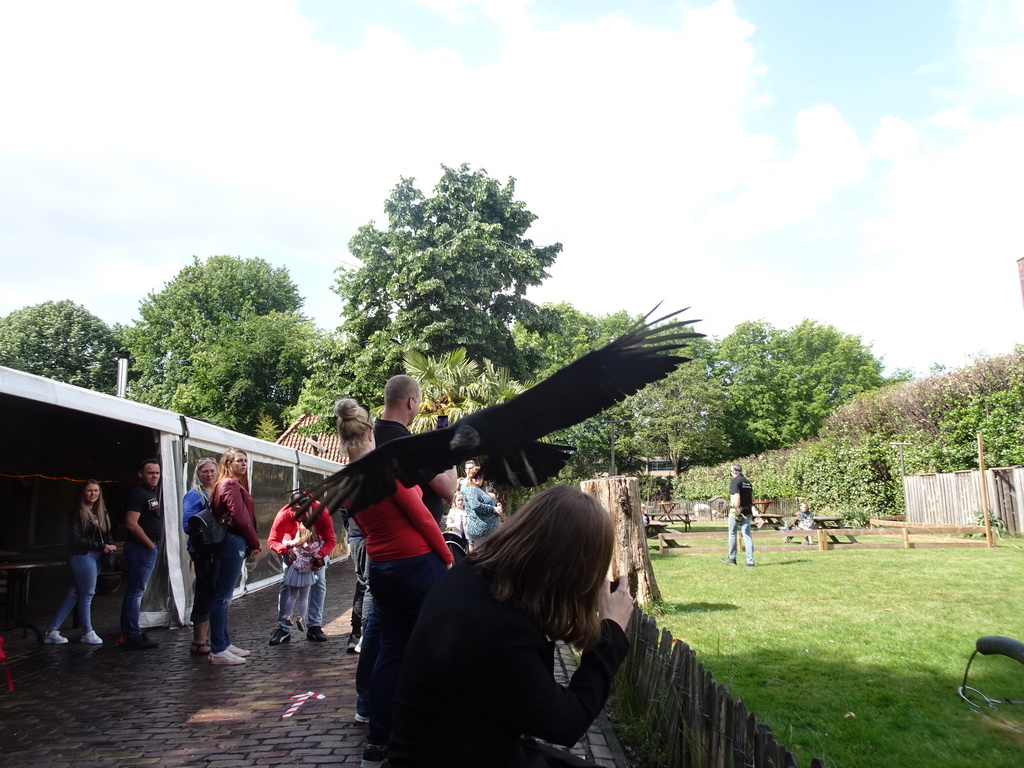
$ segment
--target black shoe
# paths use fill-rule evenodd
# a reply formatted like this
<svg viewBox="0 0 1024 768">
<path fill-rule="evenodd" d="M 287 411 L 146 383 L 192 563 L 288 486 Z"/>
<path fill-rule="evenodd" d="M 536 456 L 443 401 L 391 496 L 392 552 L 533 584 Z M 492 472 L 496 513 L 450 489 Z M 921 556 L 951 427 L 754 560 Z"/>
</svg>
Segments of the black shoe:
<svg viewBox="0 0 1024 768">
<path fill-rule="evenodd" d="M 328 638 L 327 637 L 320 626 L 309 626 L 306 633 L 307 640 L 319 642 L 326 642 Z"/>
<path fill-rule="evenodd" d="M 387 746 L 380 746 L 368 744 L 364 750 L 360 766 L 360 768 L 380 768 L 387 756 Z"/>
<path fill-rule="evenodd" d="M 722 559 L 722 562 L 729 565 L 734 565 L 734 567 L 737 563 L 735 559 L 732 559 L 727 557 Z"/>
<path fill-rule="evenodd" d="M 355 653 L 357 648 L 359 644 L 360 635 L 354 633 L 349 635 L 347 642 L 347 647 L 346 649 L 348 653 Z"/>
<path fill-rule="evenodd" d="M 159 642 L 151 640 L 145 632 L 126 638 L 125 645 L 128 649 L 135 650 L 145 650 L 154 648 L 158 646 Z"/>
<path fill-rule="evenodd" d="M 278 627 L 274 632 L 269 642 L 270 646 L 275 646 L 284 643 L 290 642 L 290 632 L 280 627 Z"/>
</svg>

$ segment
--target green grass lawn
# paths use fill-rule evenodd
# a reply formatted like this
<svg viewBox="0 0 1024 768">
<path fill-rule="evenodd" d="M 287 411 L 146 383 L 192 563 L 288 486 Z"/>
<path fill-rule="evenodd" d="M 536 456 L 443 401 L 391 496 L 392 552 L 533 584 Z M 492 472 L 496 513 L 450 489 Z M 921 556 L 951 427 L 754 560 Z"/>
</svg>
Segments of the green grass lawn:
<svg viewBox="0 0 1024 768">
<path fill-rule="evenodd" d="M 1022 768 L 1024 764 L 1024 705 L 977 712 L 961 700 L 956 691 L 978 636 L 1003 635 L 1024 641 L 1024 539 L 1003 539 L 996 549 L 832 550 L 755 551 L 757 568 L 723 565 L 720 554 L 659 554 L 653 541 L 650 555 L 665 602 L 653 612 L 659 624 L 690 645 L 708 670 L 747 704 L 806 765 L 816 755 L 837 768 L 896 766 L 900 768 Z M 976 657 L 968 683 L 993 697 L 1024 699 L 1024 665 L 1002 656 Z"/>
</svg>

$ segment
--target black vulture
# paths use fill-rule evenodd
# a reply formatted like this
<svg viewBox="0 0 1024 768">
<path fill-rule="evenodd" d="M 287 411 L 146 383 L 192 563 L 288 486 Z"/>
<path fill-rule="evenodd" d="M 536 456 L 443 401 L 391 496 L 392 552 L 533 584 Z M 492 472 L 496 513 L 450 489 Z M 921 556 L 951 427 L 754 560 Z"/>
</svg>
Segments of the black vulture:
<svg viewBox="0 0 1024 768">
<path fill-rule="evenodd" d="M 668 374 L 689 358 L 674 354 L 690 339 L 705 335 L 684 328 L 693 321 L 668 321 L 686 308 L 647 323 L 655 308 L 634 328 L 608 344 L 585 355 L 509 401 L 474 411 L 450 426 L 389 441 L 319 483 L 306 489 L 309 495 L 292 502 L 297 511 L 310 505 L 312 497 L 321 500 L 332 512 L 344 505 L 349 516 L 394 494 L 396 480 L 407 487 L 427 482 L 434 476 L 470 458 L 483 457 L 482 474 L 497 487 L 535 486 L 558 474 L 565 465 L 573 449 L 539 441 L 542 437 L 586 420 Z"/>
</svg>

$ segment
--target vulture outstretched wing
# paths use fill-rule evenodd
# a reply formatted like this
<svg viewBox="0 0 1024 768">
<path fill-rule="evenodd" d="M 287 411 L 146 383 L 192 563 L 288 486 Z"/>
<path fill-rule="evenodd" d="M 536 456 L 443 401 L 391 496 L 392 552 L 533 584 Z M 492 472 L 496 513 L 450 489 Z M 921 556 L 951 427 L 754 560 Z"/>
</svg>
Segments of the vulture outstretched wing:
<svg viewBox="0 0 1024 768">
<path fill-rule="evenodd" d="M 509 401 L 473 412 L 449 427 L 390 441 L 306 490 L 333 511 L 344 503 L 350 515 L 393 494 L 396 481 L 408 486 L 428 481 L 435 475 L 470 458 L 483 457 L 484 476 L 498 484 L 533 486 L 557 474 L 567 461 L 572 449 L 538 442 L 544 436 L 586 420 L 668 374 L 689 358 L 675 354 L 689 340 L 704 335 L 685 329 L 689 321 L 664 322 L 687 310 L 681 310 L 647 323 L 648 314 L 638 326 L 603 347 L 585 355 Z M 308 500 L 296 502 L 296 506 L 309 506 Z"/>
</svg>

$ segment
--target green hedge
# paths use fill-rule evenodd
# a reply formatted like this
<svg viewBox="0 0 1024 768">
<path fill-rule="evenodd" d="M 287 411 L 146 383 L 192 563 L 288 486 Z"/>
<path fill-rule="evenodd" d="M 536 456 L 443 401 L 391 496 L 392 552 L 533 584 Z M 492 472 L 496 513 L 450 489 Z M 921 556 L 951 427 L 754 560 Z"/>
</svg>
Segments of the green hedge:
<svg viewBox="0 0 1024 768">
<path fill-rule="evenodd" d="M 891 514 L 903 512 L 900 449 L 891 443 L 903 443 L 903 460 L 907 474 L 955 471 L 978 468 L 977 433 L 984 434 L 987 467 L 1024 464 L 1024 348 L 1018 348 L 1013 354 L 985 360 L 946 375 L 897 384 L 860 397 L 839 409 L 827 420 L 820 436 L 792 447 L 739 459 L 758 496 L 771 498 L 805 497 L 816 511 L 836 513 L 850 520 L 866 519 L 868 514 Z M 674 497 L 681 499 L 703 499 L 728 495 L 730 461 L 711 467 L 692 468 L 674 481 Z"/>
</svg>

